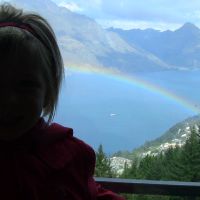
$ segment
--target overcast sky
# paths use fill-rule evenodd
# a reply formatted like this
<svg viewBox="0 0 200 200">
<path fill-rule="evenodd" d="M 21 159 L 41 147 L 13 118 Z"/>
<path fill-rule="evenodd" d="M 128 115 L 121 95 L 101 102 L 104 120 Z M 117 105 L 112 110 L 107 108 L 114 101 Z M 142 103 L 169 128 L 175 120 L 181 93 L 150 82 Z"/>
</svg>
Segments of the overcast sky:
<svg viewBox="0 0 200 200">
<path fill-rule="evenodd" d="M 200 27 L 200 0 L 52 0 L 59 5 L 65 6 L 72 11 L 86 15 L 94 19 L 102 25 L 102 26 L 107 27 L 113 26 L 114 27 L 119 27 L 124 29 L 139 28 L 143 29 L 146 28 L 153 28 L 163 30 L 169 29 L 174 30 L 182 25 L 187 22 L 191 22 Z"/>
</svg>

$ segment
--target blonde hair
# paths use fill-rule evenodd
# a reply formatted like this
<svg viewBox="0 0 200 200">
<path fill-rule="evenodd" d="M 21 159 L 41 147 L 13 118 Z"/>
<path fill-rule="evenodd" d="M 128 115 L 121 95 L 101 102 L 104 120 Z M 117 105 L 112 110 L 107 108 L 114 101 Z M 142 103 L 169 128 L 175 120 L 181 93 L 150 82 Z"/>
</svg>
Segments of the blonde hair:
<svg viewBox="0 0 200 200">
<path fill-rule="evenodd" d="M 55 34 L 53 30 L 47 20 L 35 13 L 25 12 L 21 9 L 15 7 L 8 3 L 3 3 L 5 4 L 0 5 L 0 23 L 11 22 L 18 24 L 25 24 L 25 26 L 30 28 L 31 32 L 22 28 L 17 28 L 12 26 L 8 26 L 0 29 L 0 48 L 4 50 L 4 49 L 8 48 L 8 45 L 4 42 L 9 40 L 8 54 L 12 53 L 12 57 L 16 57 L 17 60 L 20 55 L 23 56 L 24 51 L 23 47 L 31 53 L 32 51 L 32 59 L 37 60 L 37 63 L 41 65 L 46 86 L 46 100 L 45 105 L 43 108 L 43 117 L 48 116 L 47 124 L 50 124 L 54 118 L 58 100 L 59 93 L 62 81 L 64 77 L 64 67 L 62 58 L 56 39 Z"/>
</svg>

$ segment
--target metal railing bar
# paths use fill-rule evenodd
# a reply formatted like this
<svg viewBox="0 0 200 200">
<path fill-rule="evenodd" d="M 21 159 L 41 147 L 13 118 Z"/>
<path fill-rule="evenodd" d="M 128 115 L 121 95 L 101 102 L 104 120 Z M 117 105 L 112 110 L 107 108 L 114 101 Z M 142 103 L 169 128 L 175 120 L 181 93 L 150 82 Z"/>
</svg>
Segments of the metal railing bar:
<svg viewBox="0 0 200 200">
<path fill-rule="evenodd" d="M 109 178 L 103 178 L 95 177 L 95 181 L 99 183 L 104 187 L 118 193 L 140 194 L 151 195 L 161 195 L 182 196 L 200 196 L 200 182 L 187 182 L 171 181 L 167 181 L 147 180 L 129 179 Z"/>
</svg>

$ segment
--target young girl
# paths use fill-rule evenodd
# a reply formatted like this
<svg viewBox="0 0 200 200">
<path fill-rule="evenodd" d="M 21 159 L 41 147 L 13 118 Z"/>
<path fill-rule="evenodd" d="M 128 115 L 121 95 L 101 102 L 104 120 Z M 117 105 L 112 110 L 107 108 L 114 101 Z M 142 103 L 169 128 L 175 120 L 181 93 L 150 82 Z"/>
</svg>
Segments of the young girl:
<svg viewBox="0 0 200 200">
<path fill-rule="evenodd" d="M 122 200 L 123 198 L 112 192 L 104 189 L 95 183 L 93 176 L 95 164 L 95 154 L 91 147 L 73 136 L 73 130 L 60 125 L 56 123 L 51 123 L 55 113 L 59 92 L 64 70 L 62 58 L 56 41 L 54 33 L 47 21 L 37 14 L 29 13 L 24 13 L 23 10 L 17 9 L 9 4 L 4 4 L 0 6 L 0 96 L 0 136 L 0 199 L 7 200 Z M 43 120 L 45 116 L 48 117 L 48 121 Z"/>
</svg>

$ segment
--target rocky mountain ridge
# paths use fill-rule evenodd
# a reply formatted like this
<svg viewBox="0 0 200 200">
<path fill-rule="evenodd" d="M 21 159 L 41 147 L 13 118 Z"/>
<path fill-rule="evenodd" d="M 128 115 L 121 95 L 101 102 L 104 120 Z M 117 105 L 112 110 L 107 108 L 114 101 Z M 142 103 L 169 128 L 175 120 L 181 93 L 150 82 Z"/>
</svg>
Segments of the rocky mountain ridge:
<svg viewBox="0 0 200 200">
<path fill-rule="evenodd" d="M 119 176 L 120 175 L 123 173 L 125 165 L 128 167 L 131 167 L 132 163 L 132 160 L 126 158 L 120 157 L 119 157 L 113 156 L 115 157 L 111 157 L 110 159 L 112 170 L 115 174 Z"/>
</svg>

